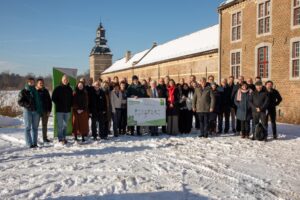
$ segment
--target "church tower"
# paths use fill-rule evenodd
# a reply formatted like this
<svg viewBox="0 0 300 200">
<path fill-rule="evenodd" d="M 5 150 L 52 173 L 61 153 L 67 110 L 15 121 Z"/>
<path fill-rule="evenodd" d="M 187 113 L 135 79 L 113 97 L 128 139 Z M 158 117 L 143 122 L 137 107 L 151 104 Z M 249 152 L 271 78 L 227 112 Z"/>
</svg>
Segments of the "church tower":
<svg viewBox="0 0 300 200">
<path fill-rule="evenodd" d="M 105 32 L 106 32 L 101 22 L 99 26 L 97 29 L 96 34 L 95 45 L 91 51 L 89 58 L 90 62 L 90 77 L 94 79 L 94 80 L 98 80 L 100 77 L 102 72 L 110 66 L 112 65 L 112 55 L 111 51 L 107 45 L 107 41 L 105 38 Z"/>
</svg>

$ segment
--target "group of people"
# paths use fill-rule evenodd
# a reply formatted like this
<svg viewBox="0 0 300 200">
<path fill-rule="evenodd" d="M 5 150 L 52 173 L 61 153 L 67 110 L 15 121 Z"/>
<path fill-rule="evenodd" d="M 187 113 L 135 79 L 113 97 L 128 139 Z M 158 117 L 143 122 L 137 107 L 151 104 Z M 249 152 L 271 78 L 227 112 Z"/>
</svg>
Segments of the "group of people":
<svg viewBox="0 0 300 200">
<path fill-rule="evenodd" d="M 117 77 L 94 81 L 90 79 L 87 84 L 84 78 L 80 79 L 74 90 L 70 87 L 68 76 L 64 75 L 59 86 L 54 89 L 51 97 L 49 91 L 45 88 L 43 79 L 37 79 L 36 84 L 34 78 L 29 78 L 24 88 L 20 91 L 18 102 L 24 109 L 25 135 L 26 144 L 31 148 L 37 147 L 37 142 L 39 122 L 42 121 L 43 142 L 48 142 L 47 133 L 47 125 L 53 102 L 55 106 L 57 130 L 59 143 L 67 144 L 66 134 L 67 135 L 68 122 L 72 117 L 72 133 L 76 142 L 80 136 L 83 143 L 89 135 L 90 129 L 93 140 L 107 139 L 112 126 L 112 134 L 116 137 L 127 134 L 140 136 L 146 132 L 154 136 L 159 136 L 159 129 L 163 133 L 173 135 L 190 133 L 193 127 L 200 131 L 199 137 L 207 137 L 214 134 L 229 133 L 231 117 L 231 131 L 243 138 L 250 138 L 250 133 L 254 134 L 251 139 L 257 139 L 254 133 L 259 125 L 266 134 L 260 139 L 267 140 L 268 119 L 272 123 L 273 138 L 277 140 L 276 119 L 276 108 L 282 100 L 280 94 L 274 87 L 272 81 L 268 81 L 263 85 L 261 78 L 256 77 L 254 82 L 250 77 L 246 82 L 241 75 L 236 82 L 233 76 L 222 79 L 219 86 L 211 74 L 208 79 L 202 78 L 198 81 L 194 75 L 190 76 L 189 80 L 181 79 L 178 84 L 168 76 L 159 79 L 158 82 L 150 78 L 141 80 L 134 74 L 130 85 L 125 77 L 121 80 Z M 164 98 L 166 102 L 166 125 L 160 128 L 153 126 L 148 127 L 132 126 L 127 126 L 127 98 Z"/>
</svg>

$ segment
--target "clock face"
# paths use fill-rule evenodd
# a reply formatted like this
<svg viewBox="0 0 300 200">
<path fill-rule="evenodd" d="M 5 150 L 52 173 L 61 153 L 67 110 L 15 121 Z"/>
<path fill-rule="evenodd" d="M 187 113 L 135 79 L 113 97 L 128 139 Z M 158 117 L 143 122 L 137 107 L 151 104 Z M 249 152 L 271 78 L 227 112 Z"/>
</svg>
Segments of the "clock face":
<svg viewBox="0 0 300 200">
<path fill-rule="evenodd" d="M 100 37 L 100 31 L 97 31 L 97 37 Z"/>
</svg>

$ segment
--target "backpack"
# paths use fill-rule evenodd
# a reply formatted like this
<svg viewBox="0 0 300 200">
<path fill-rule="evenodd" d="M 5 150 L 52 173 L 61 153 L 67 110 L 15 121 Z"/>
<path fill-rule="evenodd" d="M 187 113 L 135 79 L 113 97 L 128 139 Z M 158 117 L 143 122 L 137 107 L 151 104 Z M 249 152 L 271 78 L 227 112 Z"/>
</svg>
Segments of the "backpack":
<svg viewBox="0 0 300 200">
<path fill-rule="evenodd" d="M 256 126 L 255 129 L 254 137 L 256 140 L 263 141 L 267 136 L 267 132 L 265 128 L 260 121 Z"/>
</svg>

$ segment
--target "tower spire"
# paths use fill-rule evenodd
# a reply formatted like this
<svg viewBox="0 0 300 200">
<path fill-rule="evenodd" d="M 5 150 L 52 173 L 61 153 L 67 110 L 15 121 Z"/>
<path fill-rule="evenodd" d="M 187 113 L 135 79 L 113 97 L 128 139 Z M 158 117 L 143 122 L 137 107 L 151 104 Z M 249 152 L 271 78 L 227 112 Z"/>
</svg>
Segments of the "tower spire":
<svg viewBox="0 0 300 200">
<path fill-rule="evenodd" d="M 105 29 L 102 24 L 101 20 L 100 18 L 100 23 L 96 31 L 96 34 L 95 45 L 91 52 L 91 54 L 111 54 L 111 52 L 108 46 L 107 45 L 107 41 L 105 37 L 106 30 Z"/>
</svg>

